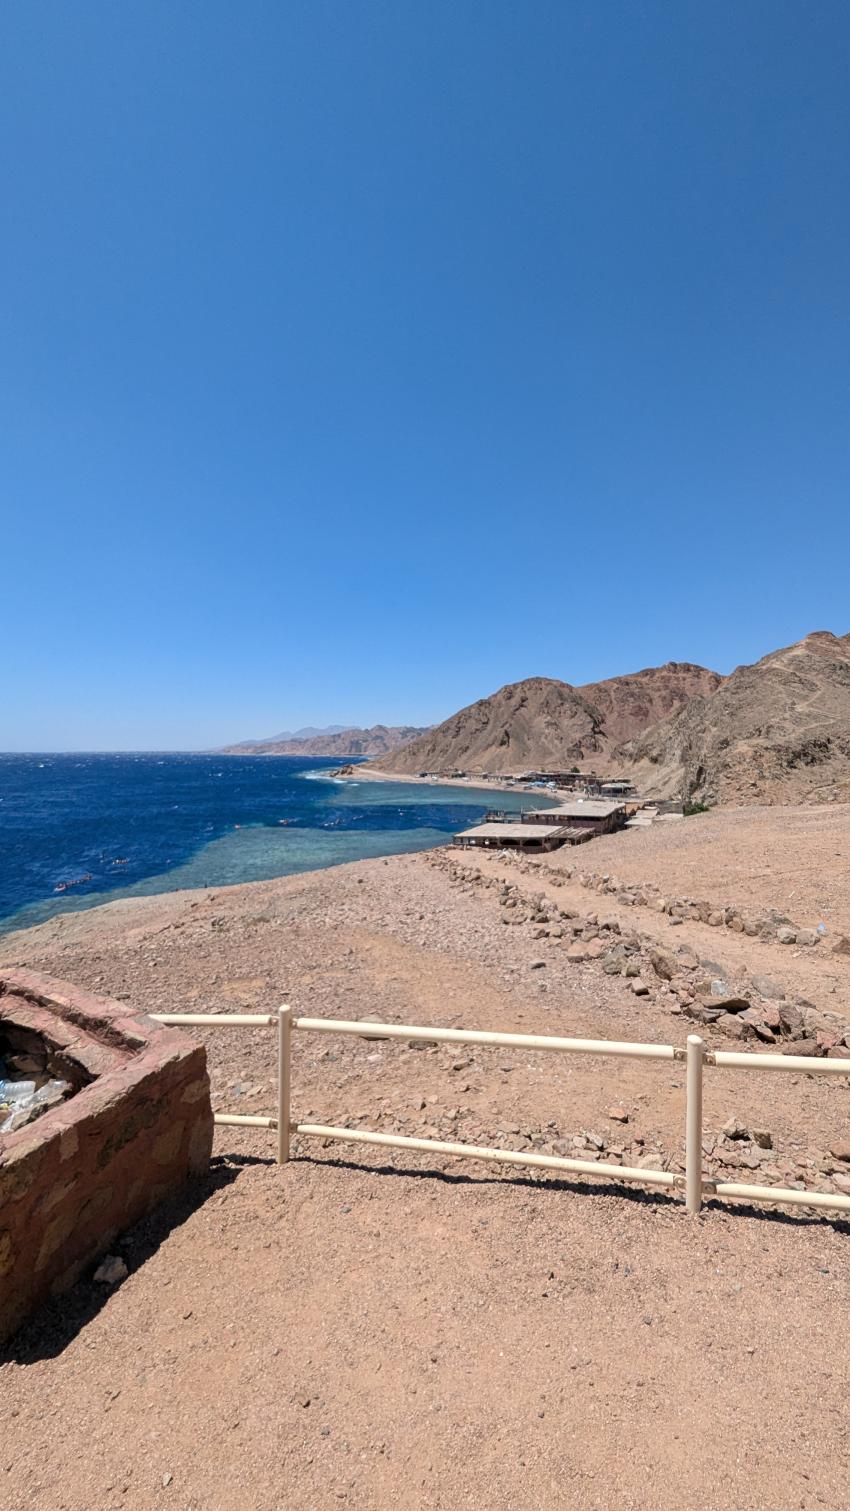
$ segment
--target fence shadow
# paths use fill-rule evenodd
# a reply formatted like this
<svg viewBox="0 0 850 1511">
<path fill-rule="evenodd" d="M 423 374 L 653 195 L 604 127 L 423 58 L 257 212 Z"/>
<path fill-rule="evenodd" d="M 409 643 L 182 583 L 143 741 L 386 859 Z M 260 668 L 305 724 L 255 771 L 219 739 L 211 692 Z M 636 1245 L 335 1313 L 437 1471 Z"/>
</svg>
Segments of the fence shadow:
<svg viewBox="0 0 850 1511">
<path fill-rule="evenodd" d="M 745 1201 L 738 1202 L 705 1195 L 701 1215 L 690 1219 L 685 1211 L 683 1197 L 670 1194 L 663 1188 L 642 1187 L 607 1177 L 598 1181 L 578 1175 L 573 1177 L 555 1176 L 543 1172 L 538 1176 L 517 1173 L 520 1167 L 503 1167 L 505 1174 L 461 1172 L 435 1168 L 417 1168 L 386 1164 L 374 1164 L 352 1158 L 299 1154 L 292 1157 L 292 1165 L 331 1166 L 361 1174 L 404 1179 L 433 1181 L 452 1186 L 490 1186 L 511 1185 L 535 1192 L 542 1197 L 553 1193 L 588 1198 L 619 1198 L 640 1207 L 679 1211 L 685 1220 L 701 1224 L 712 1211 L 750 1221 L 757 1220 L 783 1226 L 802 1227 L 827 1227 L 842 1235 L 850 1235 L 850 1220 L 825 1213 L 789 1211 Z"/>
<path fill-rule="evenodd" d="M 115 1287 L 94 1284 L 90 1275 L 80 1280 L 68 1291 L 42 1304 L 0 1348 L 0 1364 L 12 1362 L 25 1366 L 58 1356 L 99 1312 L 114 1293 Z M 186 1222 L 211 1197 L 237 1179 L 240 1165 L 252 1162 L 251 1157 L 213 1157 L 208 1173 L 187 1183 L 179 1192 L 115 1240 L 109 1251 L 124 1259 L 131 1275 L 153 1256 L 168 1236 Z"/>
</svg>

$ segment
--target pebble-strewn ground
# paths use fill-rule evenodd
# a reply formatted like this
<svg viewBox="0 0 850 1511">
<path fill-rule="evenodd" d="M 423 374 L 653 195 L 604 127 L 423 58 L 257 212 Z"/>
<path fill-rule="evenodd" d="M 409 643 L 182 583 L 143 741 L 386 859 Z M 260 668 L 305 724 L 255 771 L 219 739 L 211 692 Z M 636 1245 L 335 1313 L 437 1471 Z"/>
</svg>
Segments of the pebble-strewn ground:
<svg viewBox="0 0 850 1511">
<path fill-rule="evenodd" d="M 839 1342 L 850 1277 L 850 1225 L 796 1213 L 713 1206 L 694 1222 L 675 1200 L 621 1185 L 537 1175 L 439 1157 L 295 1140 L 293 1163 L 276 1168 L 270 1136 L 222 1128 L 209 1182 L 119 1243 L 131 1274 L 113 1291 L 85 1283 L 28 1324 L 0 1372 L 0 1505 L 12 1508 L 206 1508 L 437 1507 L 797 1507 L 846 1505 L 848 1364 Z M 850 959 L 782 946 L 598 897 L 577 882 L 490 856 L 482 862 L 440 851 L 248 887 L 111 904 L 0 941 L 0 956 L 157 1009 L 268 1010 L 289 999 L 299 1014 L 682 1043 L 695 1022 L 684 1010 L 703 978 L 751 992 L 753 977 L 775 977 L 785 1001 L 836 1011 Z M 483 1049 L 423 1048 L 295 1033 L 293 1114 L 297 1117 L 681 1170 L 684 1068 Z M 732 1179 L 840 1190 L 850 1097 L 844 1082 L 707 1073 L 705 1169 Z M 273 1112 L 275 1060 L 272 1033 L 216 1030 L 208 1035 L 215 1105 L 222 1109 Z M 743 1047 L 712 1023 L 698 1025 L 710 1045 Z M 670 979 L 654 969 L 653 955 L 675 963 Z M 615 954 L 641 976 L 610 970 Z"/>
</svg>

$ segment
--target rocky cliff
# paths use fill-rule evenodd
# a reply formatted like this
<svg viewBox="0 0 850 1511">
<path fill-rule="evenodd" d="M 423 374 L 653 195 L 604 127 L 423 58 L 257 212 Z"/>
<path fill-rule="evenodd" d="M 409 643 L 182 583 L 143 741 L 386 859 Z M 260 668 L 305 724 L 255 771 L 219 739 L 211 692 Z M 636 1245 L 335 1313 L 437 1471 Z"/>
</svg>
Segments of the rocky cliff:
<svg viewBox="0 0 850 1511">
<path fill-rule="evenodd" d="M 642 789 L 654 795 L 697 797 L 709 802 L 789 802 L 850 799 L 850 637 L 820 630 L 789 647 L 772 652 L 753 665 L 740 666 L 711 693 L 694 699 L 680 711 L 627 743 L 618 754 L 619 763 L 634 775 Z"/>
</svg>

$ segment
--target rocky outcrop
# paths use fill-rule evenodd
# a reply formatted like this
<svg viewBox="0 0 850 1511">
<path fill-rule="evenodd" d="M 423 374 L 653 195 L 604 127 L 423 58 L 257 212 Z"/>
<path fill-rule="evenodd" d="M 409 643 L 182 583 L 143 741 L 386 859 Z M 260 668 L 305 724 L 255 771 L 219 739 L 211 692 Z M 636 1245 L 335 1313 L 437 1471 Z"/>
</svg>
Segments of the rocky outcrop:
<svg viewBox="0 0 850 1511">
<path fill-rule="evenodd" d="M 850 635 L 839 637 L 823 630 L 733 672 L 714 692 L 696 697 L 684 709 L 625 744 L 618 753 L 621 762 L 648 796 L 698 798 L 710 803 L 844 801 L 850 798 Z"/>
</svg>

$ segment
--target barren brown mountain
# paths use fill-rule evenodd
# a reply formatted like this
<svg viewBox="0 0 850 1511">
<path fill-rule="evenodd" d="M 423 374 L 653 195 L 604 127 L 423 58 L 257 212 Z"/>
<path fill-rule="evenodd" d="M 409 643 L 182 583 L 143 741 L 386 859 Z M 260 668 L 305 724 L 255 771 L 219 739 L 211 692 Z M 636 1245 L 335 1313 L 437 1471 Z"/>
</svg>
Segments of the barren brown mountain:
<svg viewBox="0 0 850 1511">
<path fill-rule="evenodd" d="M 310 738 L 298 738 L 260 742 L 249 742 L 226 747 L 223 754 L 249 754 L 327 756 L 343 757 L 350 756 L 380 756 L 394 751 L 427 731 L 424 727 L 407 726 L 393 727 L 378 725 L 367 729 L 350 728 L 331 734 L 323 733 Z"/>
<path fill-rule="evenodd" d="M 618 752 L 618 761 L 634 773 L 643 791 L 660 796 L 698 796 L 710 802 L 786 802 L 846 800 L 850 795 L 850 634 L 839 638 L 827 631 L 818 631 L 791 646 L 771 653 L 753 665 L 741 666 L 707 697 L 697 697 L 676 715 L 647 730 Z"/>
<path fill-rule="evenodd" d="M 701 666 L 689 663 L 669 662 L 664 665 L 582 686 L 578 690 L 603 716 L 607 745 L 628 741 L 658 722 L 679 711 L 695 697 L 712 694 L 724 679 L 719 674 Z"/>
<path fill-rule="evenodd" d="M 458 769 L 474 773 L 518 772 L 528 768 L 557 769 L 582 764 L 600 765 L 614 747 L 687 703 L 694 696 L 712 691 L 721 680 L 716 673 L 688 663 L 673 663 L 578 688 L 551 678 L 532 678 L 512 684 L 462 710 L 391 755 L 375 762 L 382 769 L 413 775 L 421 771 L 446 773 Z"/>
</svg>

